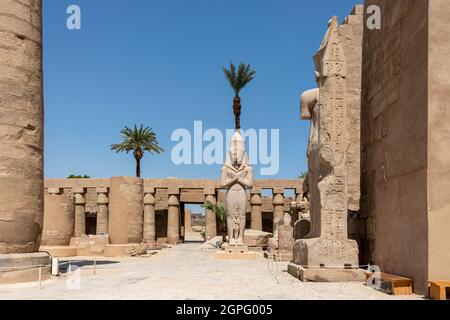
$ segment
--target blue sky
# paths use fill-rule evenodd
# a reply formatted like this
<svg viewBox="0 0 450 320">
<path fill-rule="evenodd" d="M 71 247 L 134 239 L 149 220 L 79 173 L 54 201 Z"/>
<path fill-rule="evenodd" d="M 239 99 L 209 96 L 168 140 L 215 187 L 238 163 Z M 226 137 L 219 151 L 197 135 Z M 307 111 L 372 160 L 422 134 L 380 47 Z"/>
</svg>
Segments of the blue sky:
<svg viewBox="0 0 450 320">
<path fill-rule="evenodd" d="M 267 129 L 280 129 L 280 169 L 277 175 L 264 178 L 295 178 L 306 169 L 306 150 L 309 122 L 299 120 L 299 98 L 302 91 L 314 87 L 312 56 L 318 48 L 331 16 L 338 15 L 341 20 L 349 13 L 356 2 L 352 0 L 319 0 L 311 1 L 289 0 L 88 0 L 44 0 L 43 13 L 44 19 L 45 151 L 45 178 L 63 178 L 73 173 L 99 177 L 134 175 L 135 165 L 131 155 L 113 153 L 108 146 L 120 142 L 120 131 L 124 126 L 142 123 L 153 128 L 166 152 L 161 155 L 145 155 L 142 164 L 143 177 L 218 178 L 221 165 L 174 165 L 171 160 L 171 149 L 176 143 L 171 141 L 171 133 L 178 128 L 185 128 L 192 131 L 196 120 L 202 120 L 204 129 L 215 128 L 222 130 L 233 127 L 232 101 L 233 93 L 220 69 L 230 61 L 250 63 L 257 71 L 257 77 L 241 94 L 243 108 L 242 123 L 244 128 Z M 82 12 L 82 29 L 69 31 L 66 27 L 67 7 L 73 4 L 80 5 Z"/>
</svg>

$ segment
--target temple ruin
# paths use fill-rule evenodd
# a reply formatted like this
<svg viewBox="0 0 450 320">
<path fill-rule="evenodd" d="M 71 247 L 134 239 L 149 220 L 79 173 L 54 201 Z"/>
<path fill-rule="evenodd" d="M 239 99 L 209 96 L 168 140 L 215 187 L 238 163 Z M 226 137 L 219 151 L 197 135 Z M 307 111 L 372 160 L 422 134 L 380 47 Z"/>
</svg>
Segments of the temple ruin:
<svg viewBox="0 0 450 320">
<path fill-rule="evenodd" d="M 220 180 L 145 179 L 126 177 L 114 177 L 109 179 L 50 179 L 45 181 L 44 201 L 45 205 L 44 216 L 44 225 L 41 246 L 43 250 L 64 256 L 76 255 L 77 247 L 85 247 L 85 244 L 81 244 L 83 236 L 92 236 L 89 241 L 87 237 L 85 242 L 96 241 L 96 249 L 93 253 L 98 254 L 98 241 L 107 246 L 112 245 L 106 250 L 118 250 L 117 256 L 132 245 L 144 242 L 152 242 L 174 244 L 183 242 L 186 229 L 185 208 L 187 204 L 221 203 L 226 206 L 225 191 L 220 185 Z M 258 230 L 270 233 L 274 231 L 276 214 L 290 211 L 291 203 L 304 194 L 303 180 L 255 180 L 255 187 L 247 195 L 246 213 L 247 217 L 246 229 Z M 205 209 L 206 221 L 206 239 L 211 239 L 219 234 L 217 219 L 214 213 Z M 263 195 L 265 192 L 272 193 L 272 197 Z"/>
<path fill-rule="evenodd" d="M 445 0 L 365 0 L 365 7 L 358 4 L 342 22 L 337 16 L 323 22 L 326 32 L 311 62 L 315 66 L 317 87 L 302 93 L 300 118 L 311 123 L 308 151 L 308 177 L 304 180 L 255 180 L 247 195 L 245 232 L 267 232 L 252 240 L 264 239 L 266 249 L 280 260 L 290 260 L 289 273 L 304 281 L 365 281 L 364 266 L 377 265 L 383 271 L 413 279 L 415 292 L 426 295 L 429 280 L 450 280 L 450 198 L 448 174 L 450 165 L 450 82 L 448 78 L 450 45 L 449 30 L 450 2 Z M 183 242 L 187 233 L 192 231 L 187 204 L 226 203 L 226 191 L 219 180 L 147 179 L 131 177 L 115 177 L 100 179 L 50 179 L 43 181 L 43 105 L 41 0 L 2 0 L 0 12 L 0 283 L 36 281 L 35 266 L 44 266 L 42 277 L 49 278 L 51 257 L 135 255 L 138 245 L 175 245 Z M 205 210 L 205 239 L 212 239 L 220 234 L 216 214 Z M 376 4 L 381 10 L 381 29 L 368 29 L 365 24 L 370 15 L 364 8 Z"/>
</svg>

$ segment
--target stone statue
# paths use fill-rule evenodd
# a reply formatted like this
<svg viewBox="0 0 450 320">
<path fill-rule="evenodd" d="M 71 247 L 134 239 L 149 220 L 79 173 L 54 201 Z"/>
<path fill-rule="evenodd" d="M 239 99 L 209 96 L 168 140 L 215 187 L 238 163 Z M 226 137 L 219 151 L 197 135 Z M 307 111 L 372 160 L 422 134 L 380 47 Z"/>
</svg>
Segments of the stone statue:
<svg viewBox="0 0 450 320">
<path fill-rule="evenodd" d="M 227 153 L 226 161 L 221 174 L 221 186 L 228 189 L 226 197 L 228 240 L 230 245 L 243 245 L 245 227 L 246 223 L 246 213 L 247 197 L 246 188 L 252 188 L 253 184 L 253 172 L 251 167 L 248 162 L 248 158 L 245 149 L 245 143 L 240 133 L 236 132 L 233 136 L 230 143 L 230 147 Z"/>
<path fill-rule="evenodd" d="M 319 178 L 319 168 L 317 167 L 319 150 L 319 129 L 318 125 L 319 105 L 319 88 L 315 88 L 304 92 L 301 97 L 301 116 L 302 120 L 311 120 L 307 154 L 308 162 L 308 174 L 306 178 L 309 189 L 310 201 L 310 216 L 312 221 L 320 221 L 320 208 L 316 205 L 319 191 L 317 185 Z M 310 237 L 320 236 L 320 223 L 318 223 L 309 231 L 311 232 Z M 319 82 L 319 75 L 316 71 L 316 82 Z"/>
<path fill-rule="evenodd" d="M 311 121 L 311 128 L 308 149 L 308 176 L 311 224 L 311 231 L 304 238 L 296 241 L 294 245 L 294 263 L 299 266 L 308 266 L 308 268 L 337 268 L 343 270 L 340 274 L 332 279 L 344 280 L 349 273 L 348 267 L 356 268 L 358 264 L 358 247 L 356 241 L 348 239 L 347 224 L 348 207 L 347 202 L 347 160 L 349 141 L 347 106 L 347 64 L 343 41 L 337 17 L 329 21 L 329 27 L 319 50 L 314 58 L 318 88 L 307 91 L 302 95 L 301 102 L 302 119 Z M 321 277 L 327 279 L 326 271 Z"/>
</svg>

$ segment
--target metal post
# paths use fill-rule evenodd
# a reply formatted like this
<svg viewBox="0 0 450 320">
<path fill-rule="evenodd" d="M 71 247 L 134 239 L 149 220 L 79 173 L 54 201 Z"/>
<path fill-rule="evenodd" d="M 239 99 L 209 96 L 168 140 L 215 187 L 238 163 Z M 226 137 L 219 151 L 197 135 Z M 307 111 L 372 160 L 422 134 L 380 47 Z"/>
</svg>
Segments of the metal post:
<svg viewBox="0 0 450 320">
<path fill-rule="evenodd" d="M 96 275 L 96 258 L 94 258 L 94 269 L 93 274 Z"/>
<path fill-rule="evenodd" d="M 42 289 L 42 283 L 41 285 L 42 277 L 42 268 L 43 267 L 39 266 L 39 289 Z"/>
</svg>

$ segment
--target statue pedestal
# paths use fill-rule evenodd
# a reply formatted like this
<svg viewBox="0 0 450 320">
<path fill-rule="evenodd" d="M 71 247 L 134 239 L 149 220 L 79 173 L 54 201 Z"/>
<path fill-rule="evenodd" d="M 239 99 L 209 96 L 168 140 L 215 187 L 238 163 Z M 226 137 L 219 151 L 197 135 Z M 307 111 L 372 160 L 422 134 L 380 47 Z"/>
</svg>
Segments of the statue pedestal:
<svg viewBox="0 0 450 320">
<path fill-rule="evenodd" d="M 277 261 L 287 262 L 291 262 L 293 258 L 293 256 L 292 252 L 288 252 L 282 251 L 276 250 L 278 251 L 267 252 L 267 251 L 264 253 L 264 257 L 267 259 L 273 259 Z"/>
<path fill-rule="evenodd" d="M 288 273 L 300 280 L 306 282 L 359 282 L 363 283 L 367 281 L 366 280 L 365 270 L 361 269 L 348 269 L 340 268 L 342 269 L 334 268 L 306 268 L 293 263 L 288 264 Z"/>
<path fill-rule="evenodd" d="M 249 251 L 248 248 L 248 246 L 242 245 L 230 245 L 227 243 L 223 245 L 223 247 L 224 251 L 229 252 L 237 252 L 244 253 Z"/>
<path fill-rule="evenodd" d="M 51 278 L 51 259 L 47 252 L 39 252 L 35 253 L 13 254 L 0 254 L 0 284 L 9 284 L 20 283 L 35 282 L 39 281 L 39 276 L 42 282 Z"/>
<path fill-rule="evenodd" d="M 261 252 L 251 251 L 249 251 L 248 246 L 243 245 L 237 246 L 236 246 L 225 244 L 223 249 L 215 253 L 215 260 L 256 260 L 260 258 L 261 254 Z"/>
<path fill-rule="evenodd" d="M 293 253 L 293 261 L 288 268 L 288 272 L 295 277 L 303 281 L 326 282 L 346 282 L 351 281 L 366 282 L 365 271 L 359 268 L 358 263 L 358 247 L 356 241 L 347 239 L 343 240 L 338 240 L 319 238 L 305 239 L 295 241 Z"/>
<path fill-rule="evenodd" d="M 358 246 L 355 240 L 344 239 L 342 240 L 322 238 L 313 238 L 311 239 L 304 239 L 295 241 L 293 251 L 293 262 L 301 266 L 306 266 L 310 268 L 354 268 L 359 266 L 358 257 Z"/>
</svg>

